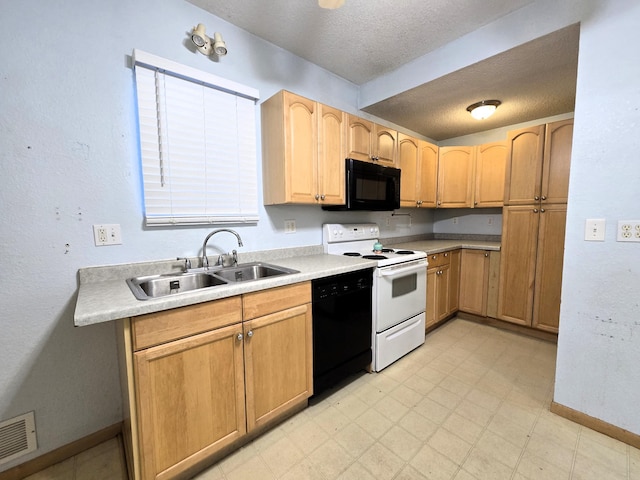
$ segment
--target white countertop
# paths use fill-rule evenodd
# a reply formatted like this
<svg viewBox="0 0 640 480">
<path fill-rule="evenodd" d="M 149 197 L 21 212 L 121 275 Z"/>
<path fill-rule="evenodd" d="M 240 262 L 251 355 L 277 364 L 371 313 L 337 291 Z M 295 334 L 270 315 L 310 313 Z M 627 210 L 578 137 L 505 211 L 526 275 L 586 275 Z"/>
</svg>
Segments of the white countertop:
<svg viewBox="0 0 640 480">
<path fill-rule="evenodd" d="M 201 289 L 142 301 L 136 299 L 126 283 L 126 279 L 134 276 L 167 273 L 167 261 L 144 266 L 144 273 L 141 269 L 143 264 L 131 264 L 131 266 L 109 266 L 80 269 L 80 280 L 73 323 L 77 326 L 83 326 L 180 307 L 310 280 L 375 267 L 377 262 L 360 258 L 321 254 L 316 254 L 278 258 L 266 258 L 262 261 L 299 271 L 298 273 L 274 277 L 257 281 L 243 282 Z M 419 240 L 408 242 L 384 245 L 399 248 L 425 251 L 429 254 L 459 248 L 494 250 L 500 250 L 500 242 L 494 242 L 467 240 Z"/>
</svg>

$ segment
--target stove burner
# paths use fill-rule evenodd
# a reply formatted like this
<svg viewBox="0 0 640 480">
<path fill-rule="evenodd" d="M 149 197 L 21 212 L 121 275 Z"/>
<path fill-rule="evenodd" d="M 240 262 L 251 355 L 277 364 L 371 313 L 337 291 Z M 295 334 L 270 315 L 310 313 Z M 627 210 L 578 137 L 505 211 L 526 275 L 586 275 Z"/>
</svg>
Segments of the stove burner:
<svg viewBox="0 0 640 480">
<path fill-rule="evenodd" d="M 365 259 L 376 260 L 385 260 L 389 258 L 383 255 L 364 255 L 361 257 Z"/>
<path fill-rule="evenodd" d="M 382 248 L 380 251 L 380 252 L 385 253 L 393 253 L 394 250 L 389 248 Z"/>
<path fill-rule="evenodd" d="M 403 255 L 414 254 L 414 252 L 409 250 L 399 250 L 395 252 L 396 254 Z"/>
<path fill-rule="evenodd" d="M 345 256 L 351 256 L 355 257 L 357 256 L 361 256 L 361 254 L 357 252 L 346 252 L 342 254 Z"/>
</svg>

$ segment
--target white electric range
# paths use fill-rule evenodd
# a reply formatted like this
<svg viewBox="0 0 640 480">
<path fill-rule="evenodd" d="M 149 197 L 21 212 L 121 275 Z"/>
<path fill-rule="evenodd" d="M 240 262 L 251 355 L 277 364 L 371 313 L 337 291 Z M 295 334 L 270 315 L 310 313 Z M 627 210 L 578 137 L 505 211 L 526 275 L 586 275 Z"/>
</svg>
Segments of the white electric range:
<svg viewBox="0 0 640 480">
<path fill-rule="evenodd" d="M 325 253 L 331 254 L 365 258 L 378 261 L 373 274 L 372 305 L 372 329 L 373 371 L 379 371 L 425 342 L 426 281 L 427 259 L 426 252 L 384 248 L 380 251 L 374 251 L 380 232 L 377 224 L 323 224 L 323 245 Z"/>
</svg>

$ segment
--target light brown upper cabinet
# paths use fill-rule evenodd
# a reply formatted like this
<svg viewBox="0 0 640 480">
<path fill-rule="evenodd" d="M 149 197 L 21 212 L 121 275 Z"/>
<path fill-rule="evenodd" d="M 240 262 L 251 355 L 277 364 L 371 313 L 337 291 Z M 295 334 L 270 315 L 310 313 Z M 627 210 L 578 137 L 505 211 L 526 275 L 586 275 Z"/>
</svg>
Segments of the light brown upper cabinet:
<svg viewBox="0 0 640 480">
<path fill-rule="evenodd" d="M 538 126 L 525 128 L 510 132 L 508 136 L 508 157 L 505 190 L 505 205 L 528 205 L 540 202 L 545 203 L 567 203 L 569 171 L 573 130 L 573 119 Z"/>
<path fill-rule="evenodd" d="M 295 204 L 343 204 L 345 187 L 344 178 L 346 146 L 344 133 L 346 114 L 340 110 L 332 108 L 286 91 L 280 91 L 261 105 L 262 127 L 264 205 L 295 203 Z"/>
<path fill-rule="evenodd" d="M 474 166 L 474 156 L 475 148 L 467 146 L 450 146 L 439 148 L 438 172 L 437 208 L 457 208 L 472 207 Z"/>
<path fill-rule="evenodd" d="M 378 163 L 384 166 L 388 166 L 395 167 L 397 163 L 398 149 L 398 133 L 394 130 L 382 126 L 368 120 L 363 119 L 354 115 L 348 114 L 347 133 L 347 158 L 353 158 L 359 160 Z"/>
<path fill-rule="evenodd" d="M 436 200 L 437 169 L 438 155 L 438 147 L 425 141 L 417 139 L 399 132 L 398 137 L 398 166 L 401 170 L 401 207 L 436 207 Z"/>
<path fill-rule="evenodd" d="M 474 207 L 502 207 L 504 203 L 505 177 L 507 154 L 507 143 L 503 141 L 484 144 L 476 147 L 474 202 Z"/>
</svg>

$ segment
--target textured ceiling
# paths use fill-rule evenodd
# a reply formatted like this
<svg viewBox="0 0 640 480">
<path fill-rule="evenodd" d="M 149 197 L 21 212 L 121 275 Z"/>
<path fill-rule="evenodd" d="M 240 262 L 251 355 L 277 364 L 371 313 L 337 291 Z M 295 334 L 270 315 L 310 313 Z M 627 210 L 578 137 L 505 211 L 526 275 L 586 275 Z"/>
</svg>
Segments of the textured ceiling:
<svg viewBox="0 0 640 480">
<path fill-rule="evenodd" d="M 573 25 L 414 88 L 367 107 L 364 111 L 437 140 L 442 140 L 573 111 L 575 100 L 579 31 L 579 25 Z M 503 102 L 493 116 L 481 121 L 473 119 L 467 111 L 466 107 L 481 100 L 497 99 Z"/>
<path fill-rule="evenodd" d="M 534 1 L 530 0 L 371 0 L 348 0 L 339 10 L 326 10 L 318 7 L 316 0 L 187 0 L 251 33 L 314 63 L 358 85 L 368 82 Z M 436 140 L 441 140 L 549 116 L 573 111 L 575 95 L 579 26 L 572 26 L 367 107 L 366 112 Z M 503 102 L 495 116 L 481 122 L 472 119 L 465 109 L 468 105 L 484 99 L 498 99 Z"/>
</svg>

